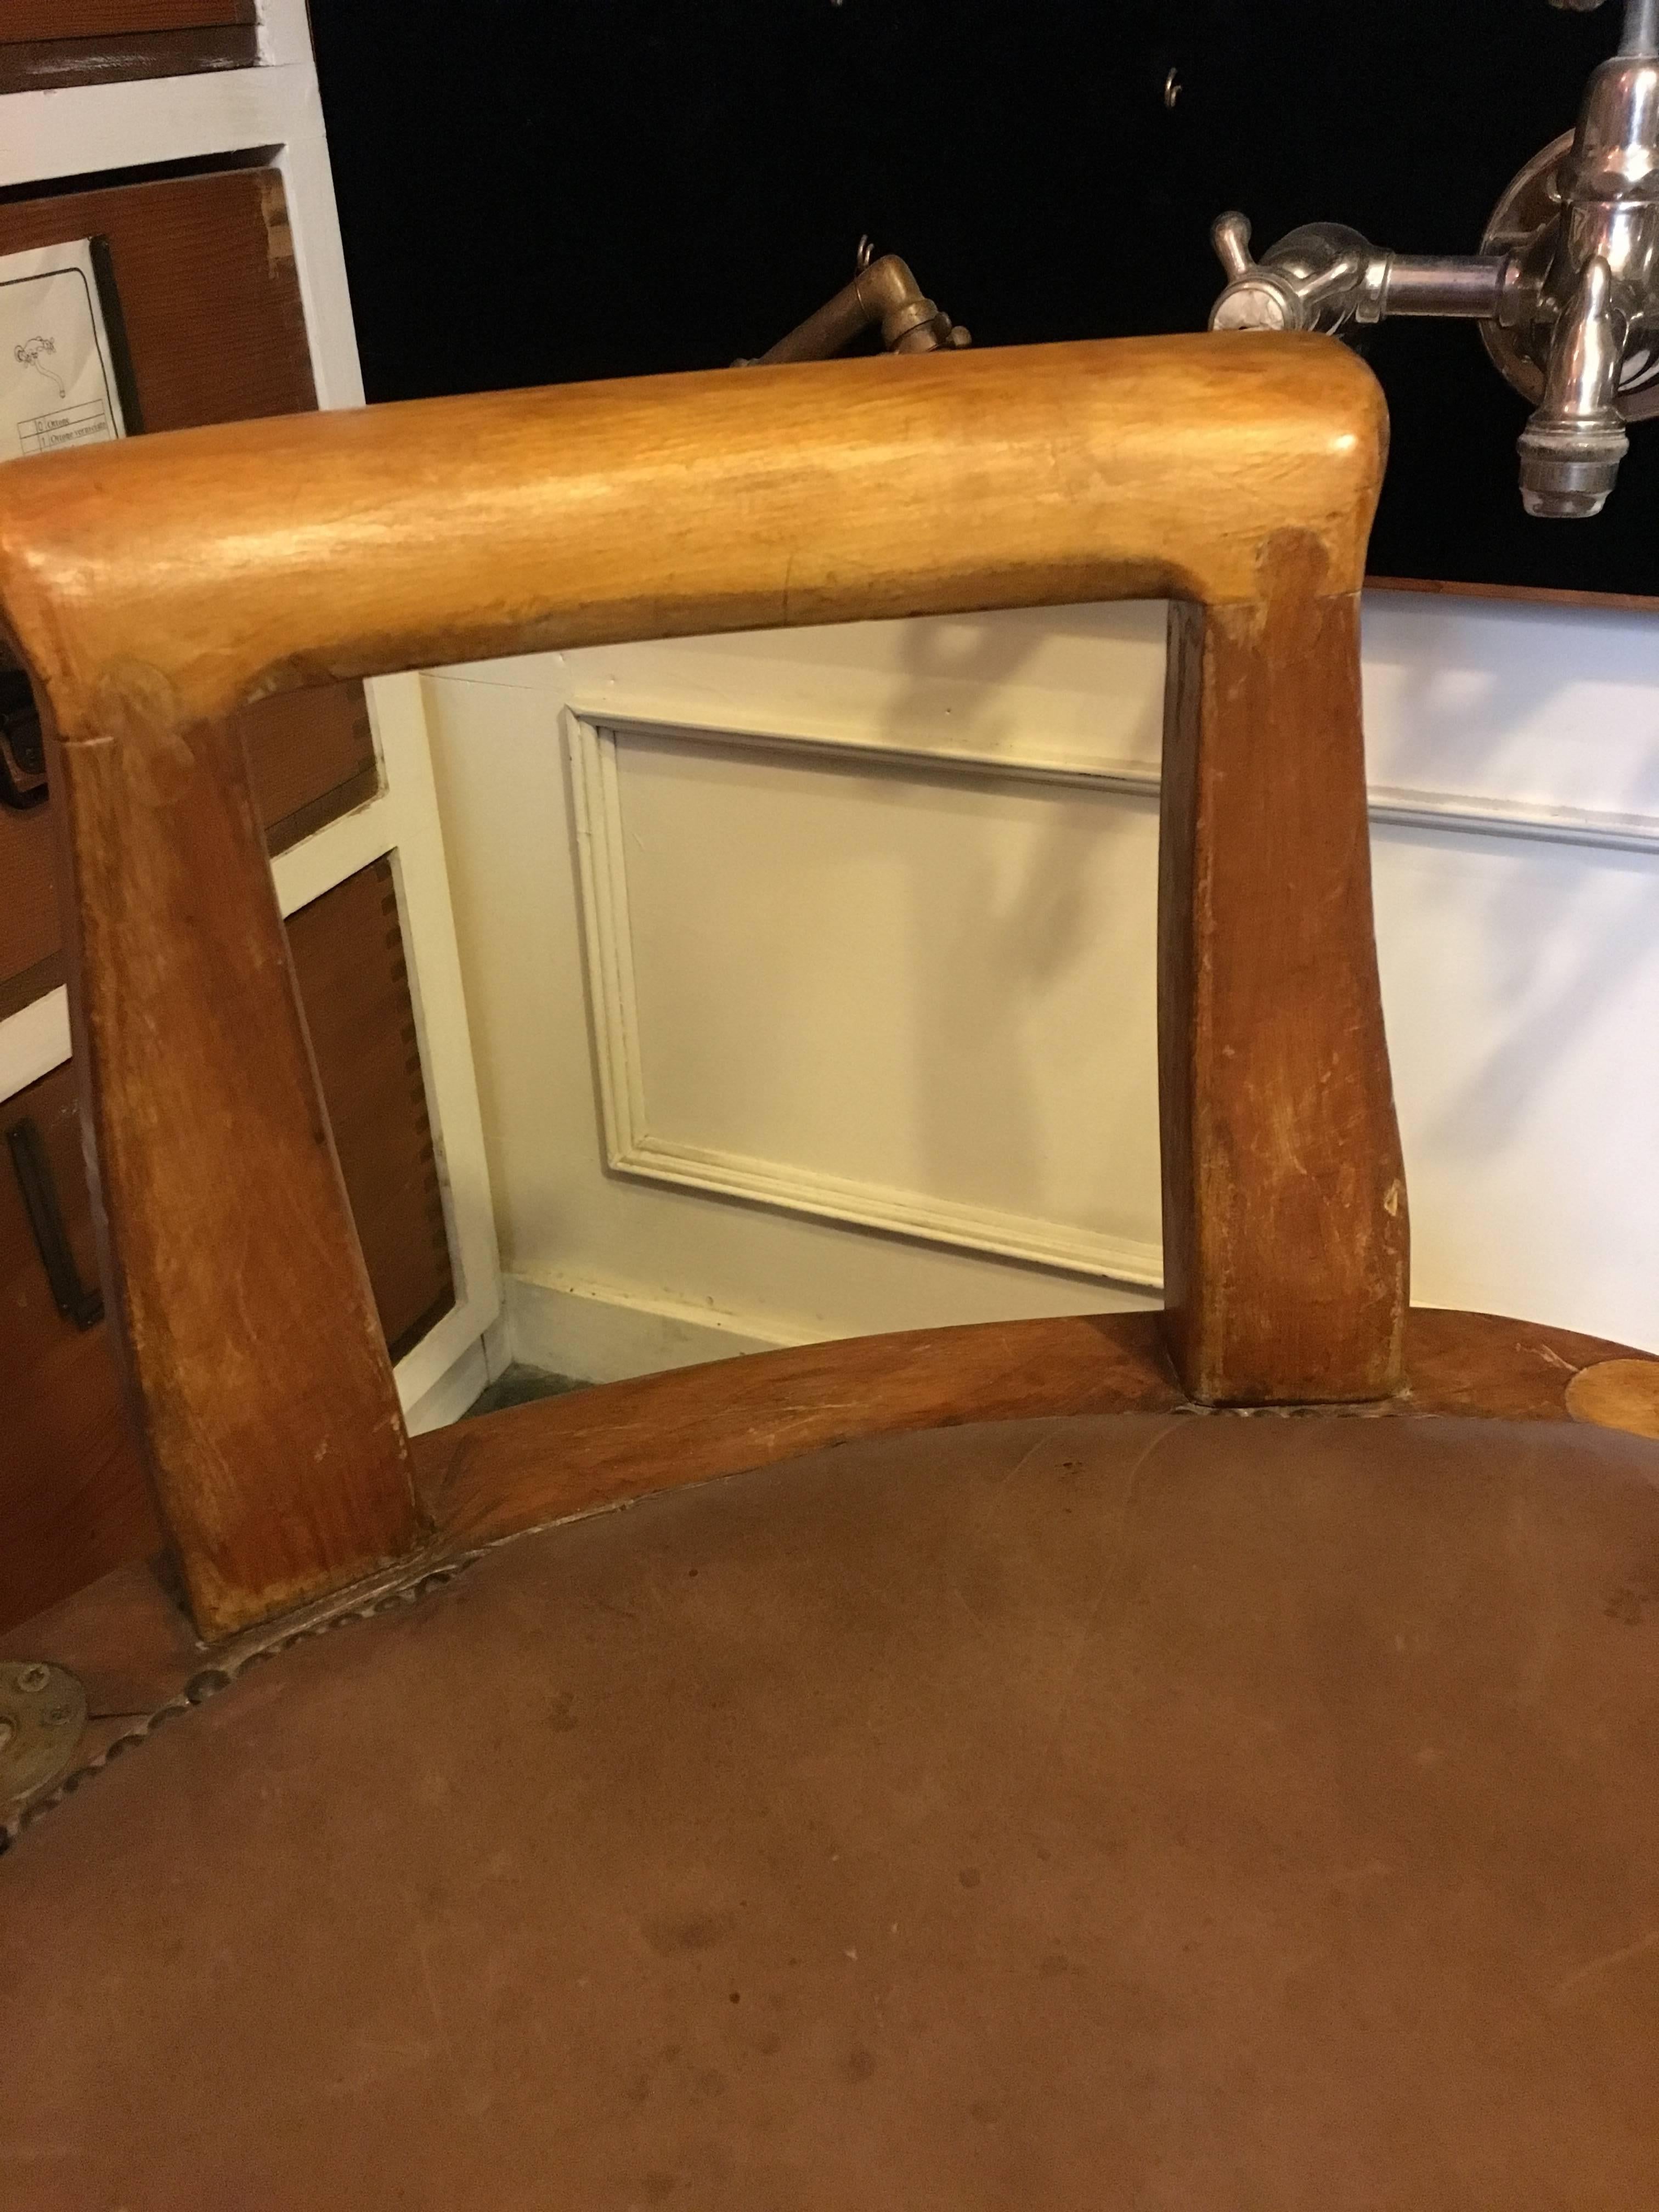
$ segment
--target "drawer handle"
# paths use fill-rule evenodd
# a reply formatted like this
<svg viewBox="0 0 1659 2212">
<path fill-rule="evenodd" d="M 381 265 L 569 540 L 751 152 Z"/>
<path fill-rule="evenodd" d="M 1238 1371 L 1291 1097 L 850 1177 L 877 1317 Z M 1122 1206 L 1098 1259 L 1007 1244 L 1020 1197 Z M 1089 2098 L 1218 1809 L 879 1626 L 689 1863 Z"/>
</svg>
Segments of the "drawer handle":
<svg viewBox="0 0 1659 2212">
<path fill-rule="evenodd" d="M 100 1289 L 83 1287 L 64 1227 L 48 1157 L 34 1121 L 26 1117 L 7 1131 L 7 1142 L 38 1250 L 58 1314 L 85 1332 L 103 1319 L 104 1304 Z"/>
</svg>

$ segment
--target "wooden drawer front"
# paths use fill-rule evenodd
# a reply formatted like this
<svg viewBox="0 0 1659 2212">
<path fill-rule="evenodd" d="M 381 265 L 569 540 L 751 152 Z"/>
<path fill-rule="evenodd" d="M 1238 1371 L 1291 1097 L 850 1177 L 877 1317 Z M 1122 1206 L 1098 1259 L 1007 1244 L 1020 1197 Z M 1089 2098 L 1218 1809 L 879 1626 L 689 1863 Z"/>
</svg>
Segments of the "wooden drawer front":
<svg viewBox="0 0 1659 2212">
<path fill-rule="evenodd" d="M 375 794 L 379 773 L 362 685 L 353 683 L 273 697 L 248 710 L 242 718 L 255 797 L 273 854 L 281 851 Z M 63 982 L 60 926 L 55 896 L 53 837 L 49 805 L 23 814 L 0 808 L 0 1020 Z"/>
<path fill-rule="evenodd" d="M 280 177 L 275 169 L 254 169 L 0 202 L 0 254 L 92 236 L 106 241 L 131 374 L 130 429 L 154 431 L 312 409 L 316 398 Z M 354 682 L 270 700 L 243 716 L 257 798 L 276 851 L 372 796 L 377 773 L 362 685 Z M 0 1019 L 63 981 L 52 874 L 52 838 L 44 808 L 27 815 L 0 813 Z"/>
<path fill-rule="evenodd" d="M 55 899 L 53 837 L 46 807 L 19 814 L 0 806 L 0 1020 L 62 981 L 59 921 Z"/>
<path fill-rule="evenodd" d="M 241 719 L 257 806 L 265 825 L 270 851 L 279 853 L 375 794 L 380 777 L 362 684 L 355 681 L 305 691 L 276 695 L 246 710 Z"/>
<path fill-rule="evenodd" d="M 255 0 L 0 0 L 0 93 L 254 64 L 258 58 Z"/>
<path fill-rule="evenodd" d="M 291 918 L 290 941 L 337 1146 L 381 1318 L 395 1357 L 412 1345 L 453 1303 L 453 1285 L 390 866 L 384 860 L 362 871 Z M 126 1430 L 105 1322 L 83 1332 L 56 1311 L 8 1150 L 0 1146 L 0 1627 L 28 1617 L 118 1564 L 154 1549 L 158 1540 L 148 1495 Z M 0 1105 L 0 1132 L 28 1117 L 40 1133 L 82 1281 L 98 1279 L 71 1070 L 67 1065 Z"/>
<path fill-rule="evenodd" d="M 9 1625 L 99 1576 L 111 1565 L 155 1549 L 158 1539 L 153 1514 L 122 1413 L 105 1323 L 84 1332 L 56 1311 L 8 1148 L 0 1148 L 0 1624 Z M 73 1071 L 66 1065 L 0 1105 L 0 1130 L 9 1131 L 27 1115 L 40 1134 L 82 1279 L 95 1283 L 97 1270 L 80 1147 Z"/>
<path fill-rule="evenodd" d="M 254 22 L 254 0 L 0 0 L 0 40 L 94 38 Z"/>
<path fill-rule="evenodd" d="M 131 365 L 138 418 L 128 430 L 155 431 L 298 411 L 315 406 L 316 397 L 281 175 L 265 167 L 26 197 L 9 193 L 0 209 L 0 254 L 90 237 L 106 240 Z"/>
<path fill-rule="evenodd" d="M 289 918 L 289 934 L 324 1096 L 387 1342 L 395 1359 L 409 1350 L 454 1303 L 446 1224 L 391 865 L 384 859 L 359 872 Z"/>
</svg>

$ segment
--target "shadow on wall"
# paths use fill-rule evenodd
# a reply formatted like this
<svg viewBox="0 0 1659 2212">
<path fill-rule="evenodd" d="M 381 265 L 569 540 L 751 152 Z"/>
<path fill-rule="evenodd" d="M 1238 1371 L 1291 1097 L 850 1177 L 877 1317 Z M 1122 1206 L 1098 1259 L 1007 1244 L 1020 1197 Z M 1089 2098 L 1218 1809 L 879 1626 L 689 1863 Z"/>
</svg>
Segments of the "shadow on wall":
<svg viewBox="0 0 1659 2212">
<path fill-rule="evenodd" d="M 1514 1139 L 1525 1120 L 1531 1095 L 1628 994 L 1653 953 L 1655 870 L 1659 865 L 1659 624 L 1651 617 L 1550 609 L 1411 604 L 1375 592 L 1367 599 L 1365 635 L 1367 731 L 1372 784 L 1551 810 L 1579 809 L 1644 825 L 1656 842 L 1654 853 L 1522 837 L 1458 841 L 1468 864 L 1457 904 L 1448 915 L 1444 957 L 1453 968 L 1479 947 L 1483 993 L 1497 1018 L 1425 1134 L 1450 1146 L 1477 1129 L 1486 1142 Z M 1389 841 L 1443 839 L 1445 832 L 1389 828 Z"/>
<path fill-rule="evenodd" d="M 1157 771 L 1164 611 L 1127 604 L 599 649 L 523 665 L 511 685 L 667 732 L 625 739 L 629 776 L 647 775 L 647 752 L 694 763 L 639 793 L 659 842 L 635 890 L 663 936 L 644 969 L 646 1045 L 693 1057 L 647 1070 L 669 1133 L 817 1170 L 983 1205 L 1012 1188 L 1012 1207 L 1130 1237 L 1156 1237 L 1155 1057 L 1152 1042 L 1152 799 L 1010 780 L 1008 805 L 984 803 L 1000 787 L 927 762 L 930 751 Z M 1652 927 L 1659 839 L 1659 696 L 1647 618 L 1370 594 L 1365 606 L 1366 734 L 1372 783 L 1410 800 L 1645 817 L 1654 851 L 1385 822 L 1374 837 L 1380 962 L 1413 1210 L 1417 1294 L 1658 1343 L 1659 931 Z M 526 1168 L 545 1122 L 549 1052 L 507 1036 L 525 1027 L 519 989 L 502 1006 L 490 1110 L 521 1131 L 515 1213 L 575 1206 L 576 1172 Z M 757 1231 L 720 1238 L 723 1294 L 733 1311 L 816 1313 L 823 1245 L 777 1237 L 804 1280 L 774 1283 Z M 580 1187 L 595 1228 L 584 1263 L 599 1281 L 618 1221 L 643 1250 L 651 1191 L 612 1196 Z M 791 792 L 790 732 L 870 744 L 830 763 L 824 828 L 805 789 Z M 676 1296 L 696 1286 L 706 1204 L 662 1196 Z M 493 881 L 525 810 L 522 786 L 512 824 L 464 807 L 479 843 L 472 865 Z M 873 1262 L 835 1313 L 847 1333 L 889 1293 Z M 527 825 L 513 896 L 533 903 L 546 854 Z M 672 734 L 676 725 L 754 731 L 768 756 Z M 517 908 L 492 893 L 496 946 L 513 941 Z M 684 943 L 733 887 L 743 911 Z M 552 1267 L 560 1240 L 524 1231 L 532 1265 Z M 914 1271 L 953 1315 L 957 1277 Z M 573 1105 L 563 1138 L 591 1160 L 592 1135 Z M 995 1303 L 964 1256 L 961 1298 Z M 832 1042 L 811 1048 L 823 990 Z M 569 964 L 555 915 L 545 957 Z M 822 752 L 799 757 L 802 781 L 826 767 Z M 909 1284 L 911 1262 L 894 1256 L 891 1281 Z M 680 865 L 689 833 L 708 847 Z"/>
<path fill-rule="evenodd" d="M 1042 1187 L 1042 1116 L 1033 1087 L 1046 1079 L 1032 1067 L 1020 1036 L 1030 997 L 1048 992 L 1086 954 L 1091 919 L 1097 921 L 1099 855 L 1092 840 L 1104 834 L 1118 843 L 1158 802 L 1116 796 L 1095 805 L 1086 832 L 1072 809 L 1054 809 L 1014 881 L 987 860 L 914 878 L 908 952 L 918 1018 L 915 1054 L 920 1148 L 946 1189 L 979 1187 L 1010 1175 L 1027 1189 Z M 1066 613 L 1057 610 L 1051 619 L 912 623 L 905 628 L 899 657 L 907 684 L 887 704 L 884 727 L 890 742 L 901 744 L 942 683 L 975 687 L 957 716 L 957 742 L 984 753 L 1014 753 L 1018 737 L 1029 737 L 1029 707 L 1016 708 L 1022 675 Z M 1129 1149 L 1156 1157 L 1155 1102 L 1148 1115 L 1146 1069 L 1086 1098 L 1091 1125 L 1103 1134 L 1097 1184 L 1076 1211 L 1084 1218 L 1109 1218 L 1111 1187 L 1120 1177 L 1113 1125 L 1128 1122 Z M 1146 608 L 1089 609 L 1088 631 L 1144 642 Z M 1133 757 L 1157 757 L 1160 733 L 1156 718 L 1133 732 Z M 1103 1057 L 1107 1038 L 1079 1038 L 1074 1066 L 1081 1073 Z M 961 952 L 970 941 L 980 957 L 970 969 Z M 1142 987 L 1155 996 L 1155 974 L 1147 974 Z M 894 803 L 902 811 L 904 786 L 895 786 Z"/>
<path fill-rule="evenodd" d="M 1645 1341 L 1659 1339 L 1659 1313 L 1648 1261 L 1659 1220 L 1659 1051 L 1652 1043 L 1659 1004 L 1659 678 L 1652 619 L 1615 613 L 1437 603 L 1371 593 L 1365 607 L 1367 750 L 1372 786 L 1434 803 L 1589 817 L 1570 835 L 1471 834 L 1428 823 L 1378 825 L 1375 842 L 1380 961 L 1418 1229 L 1419 1293 L 1431 1302 L 1483 1304 Z M 1091 855 L 1059 809 L 1014 882 L 983 864 L 915 878 L 908 957 L 917 981 L 916 1094 L 928 1121 L 922 1152 L 941 1177 L 975 1182 L 988 1172 L 988 1147 L 1039 1176 L 1043 1085 L 1059 1084 L 1101 1135 L 1102 1188 L 1087 1202 L 1109 1204 L 1123 1120 L 1151 1114 L 1152 1067 L 1090 1068 L 1087 1038 L 1066 1068 L 1038 1067 L 1021 1046 L 1021 1000 L 1054 987 L 1082 956 L 1091 914 L 1085 884 Z M 885 704 L 884 732 L 894 744 L 937 714 L 942 687 L 957 701 L 952 739 L 982 752 L 1030 750 L 1042 699 L 1028 681 L 1042 647 L 1069 625 L 1100 653 L 1103 676 L 1161 647 L 1162 609 L 1139 606 L 908 625 L 896 655 L 907 682 Z M 1155 708 L 1144 705 L 1133 726 L 1114 726 L 1109 751 L 1155 762 L 1160 737 Z M 1134 805 L 1116 801 L 1097 820 L 1127 832 Z M 1603 833 L 1652 842 L 1652 850 L 1607 843 Z"/>
</svg>

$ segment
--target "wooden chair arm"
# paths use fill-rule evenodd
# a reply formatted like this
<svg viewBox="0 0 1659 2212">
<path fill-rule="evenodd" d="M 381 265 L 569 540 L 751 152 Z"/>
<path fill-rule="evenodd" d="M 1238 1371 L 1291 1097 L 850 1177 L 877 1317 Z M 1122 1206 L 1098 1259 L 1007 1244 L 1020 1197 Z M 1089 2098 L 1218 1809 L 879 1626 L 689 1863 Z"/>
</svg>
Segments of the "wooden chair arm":
<svg viewBox="0 0 1659 2212">
<path fill-rule="evenodd" d="M 1214 605 L 1261 599 L 1264 552 L 1286 532 L 1306 543 L 1321 592 L 1358 588 L 1387 428 L 1378 387 L 1356 358 L 1325 337 L 1148 338 L 666 377 L 441 400 L 188 431 L 46 458 L 0 484 L 0 603 L 67 740 L 97 724 L 103 686 L 162 682 L 182 719 L 211 718 L 260 693 L 351 675 L 610 641 L 1028 605 L 1166 595 Z"/>
<path fill-rule="evenodd" d="M 154 436 L 0 469 L 0 611 L 42 699 L 62 852 L 76 1054 L 100 1194 L 103 1279 L 146 1458 L 200 1627 L 218 1636 L 368 1571 L 421 1539 L 406 1436 L 326 1127 L 231 711 L 263 693 L 338 678 L 611 640 L 1136 596 L 1172 598 L 1160 917 L 1161 1068 L 1170 1339 L 1188 1392 L 1207 1401 L 1367 1398 L 1394 1387 L 1405 1304 L 1406 1221 L 1371 943 L 1355 599 L 1382 463 L 1386 418 L 1369 373 L 1327 338 L 1168 337 L 714 374 L 436 401 Z"/>
</svg>

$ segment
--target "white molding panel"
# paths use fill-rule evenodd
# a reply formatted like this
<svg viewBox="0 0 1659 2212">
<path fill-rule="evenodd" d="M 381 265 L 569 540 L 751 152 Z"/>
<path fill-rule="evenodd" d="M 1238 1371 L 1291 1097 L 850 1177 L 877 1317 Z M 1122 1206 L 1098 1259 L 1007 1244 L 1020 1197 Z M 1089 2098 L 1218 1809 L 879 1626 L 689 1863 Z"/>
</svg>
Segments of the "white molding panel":
<svg viewBox="0 0 1659 2212">
<path fill-rule="evenodd" d="M 917 738 L 914 742 L 866 726 L 843 729 L 798 725 L 787 729 L 736 715 L 717 726 L 664 711 L 641 712 L 611 703 L 575 705 L 569 711 L 572 720 L 608 731 L 810 755 L 866 757 L 883 763 L 932 771 L 957 769 L 967 774 L 1156 797 L 1160 788 L 1160 770 L 1155 763 L 1035 746 L 1027 739 L 993 750 Z M 1659 852 L 1659 813 L 1588 807 L 1432 787 L 1373 782 L 1368 787 L 1368 808 L 1372 823 L 1622 850 Z"/>
<path fill-rule="evenodd" d="M 592 796 L 584 799 L 584 909 L 591 931 L 609 945 L 604 965 L 606 1036 L 617 1035 L 622 1058 L 607 1049 L 600 1072 L 606 1095 L 626 1101 L 628 994 L 611 963 L 626 912 L 593 909 L 594 884 L 603 882 L 605 898 L 613 902 L 626 884 L 615 813 L 614 769 L 599 761 L 600 732 L 630 732 L 800 754 L 866 755 L 888 763 L 1147 795 L 1157 794 L 1158 769 L 1129 760 L 1097 763 L 1082 757 L 904 743 L 854 728 L 837 734 L 733 724 L 718 727 L 666 717 L 646 719 L 597 708 L 571 709 L 568 722 L 577 790 Z M 1370 817 L 1377 823 L 1642 853 L 1659 851 L 1659 816 L 1374 785 L 1370 793 Z M 398 846 L 393 807 L 385 792 L 277 857 L 272 866 L 285 916 Z M 0 1102 L 70 1056 L 67 997 L 61 988 L 0 1023 Z M 994 1227 L 990 1237 L 951 1237 L 972 1249 L 1014 1252 Z M 386 679 L 369 688 L 380 713 L 391 684 L 412 679 Z M 875 1220 L 875 1215 L 845 1215 L 838 1203 L 809 1208 L 837 1218 Z M 729 1187 L 690 1172 L 678 1179 L 705 1188 Z M 1040 1250 L 1018 1247 L 1018 1256 L 1048 1259 L 1048 1241 L 1039 1239 Z M 611 1164 L 633 1170 L 633 1161 L 617 1156 Z M 900 1226 L 883 1212 L 879 1225 Z M 1156 1281 L 1137 1274 L 1121 1279 Z"/>
<path fill-rule="evenodd" d="M 1504 838 L 1637 852 L 1659 851 L 1659 816 L 1424 790 L 1373 785 L 1369 792 L 1369 811 L 1373 823 Z"/>
<path fill-rule="evenodd" d="M 1164 609 L 1136 603 L 568 650 L 443 672 L 431 679 L 432 722 L 507 1267 L 612 1303 L 721 1310 L 782 1340 L 1152 1303 L 1148 1290 L 943 1243 L 914 1188 L 1151 1242 L 1158 1236 L 1148 962 L 1164 643 Z M 1421 1302 L 1528 1315 L 1636 1343 L 1658 1343 L 1659 972 L 1659 705 L 1652 617 L 1376 596 L 1365 604 L 1364 678 L 1379 960 L 1412 1206 L 1414 1291 Z M 621 842 L 593 738 L 570 774 L 568 717 L 620 732 Z M 908 1234 L 884 1234 L 845 1214 L 885 1221 L 896 1189 Z M 866 1188 L 801 1192 L 800 1168 Z M 1087 857 L 1088 815 L 1109 851 Z M 1033 832 L 1051 799 L 1055 838 Z"/>
<path fill-rule="evenodd" d="M 920 753 L 861 734 L 828 738 L 641 722 L 574 711 L 566 716 L 580 879 L 585 960 L 595 1030 L 595 1051 L 607 1164 L 618 1173 L 1095 1279 L 1156 1288 L 1161 1282 L 1161 1249 L 1152 1241 L 1101 1234 L 1078 1224 L 955 1200 L 927 1192 L 826 1173 L 803 1164 L 695 1143 L 653 1130 L 647 1095 L 630 908 L 628 857 L 617 771 L 617 745 L 632 738 L 691 744 L 753 746 L 784 767 L 817 757 L 873 757 L 895 771 L 921 769 L 978 782 L 1060 784 L 1143 794 L 1148 785 L 1139 773 L 1088 771 L 1073 763 L 1044 763 L 957 751 Z"/>
<path fill-rule="evenodd" d="M 1080 789 L 1146 799 L 1158 793 L 1158 769 L 1143 760 L 1091 757 L 1068 748 L 1036 749 L 1026 734 L 992 749 L 944 740 L 912 741 L 863 720 L 834 728 L 805 720 L 786 729 L 736 714 L 716 724 L 670 714 L 620 713 L 612 701 L 572 704 L 564 713 L 580 877 L 583 951 L 606 1166 L 618 1175 L 1102 1280 L 1158 1289 L 1163 1255 L 1152 1240 L 1105 1235 L 1077 1224 L 952 1200 L 922 1190 L 827 1173 L 804 1162 L 694 1140 L 665 1125 L 649 1095 L 629 891 L 629 855 L 618 780 L 618 749 L 635 741 L 754 750 L 778 765 L 824 759 L 868 763 L 885 771 Z M 1386 784 L 1372 786 L 1369 802 L 1375 823 L 1432 833 L 1640 853 L 1659 852 L 1659 815 Z"/>
</svg>

